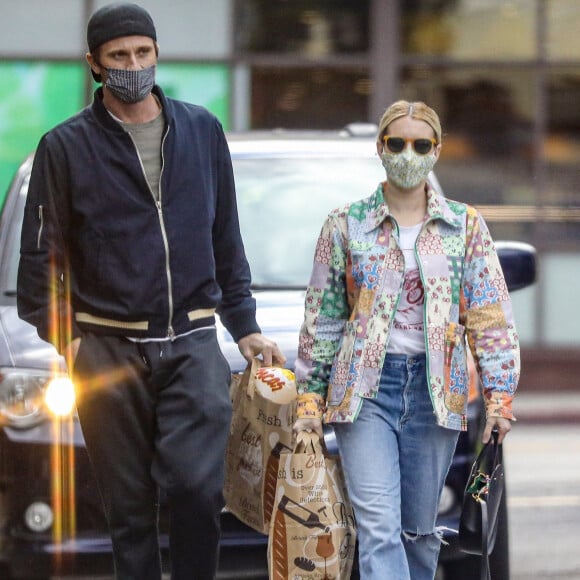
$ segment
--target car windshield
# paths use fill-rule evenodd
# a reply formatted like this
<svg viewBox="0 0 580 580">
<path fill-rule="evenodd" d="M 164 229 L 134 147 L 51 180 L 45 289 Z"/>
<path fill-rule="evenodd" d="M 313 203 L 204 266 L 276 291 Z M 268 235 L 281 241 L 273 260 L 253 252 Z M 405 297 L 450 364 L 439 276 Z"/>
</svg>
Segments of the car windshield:
<svg viewBox="0 0 580 580">
<path fill-rule="evenodd" d="M 324 220 L 331 210 L 342 205 L 371 195 L 385 175 L 377 157 L 355 158 L 328 157 L 252 158 L 233 158 L 239 214 L 245 249 L 251 268 L 254 287 L 306 287 L 310 276 L 316 241 Z"/>
<path fill-rule="evenodd" d="M 324 219 L 331 210 L 344 204 L 370 195 L 384 177 L 384 171 L 375 156 L 350 158 L 332 156 L 284 157 L 238 157 L 233 155 L 239 215 L 244 243 L 252 273 L 253 285 L 258 288 L 305 287 L 309 279 L 316 241 Z M 27 184 L 27 179 L 21 188 L 13 219 L 10 224 L 6 288 L 9 294 L 15 294 L 19 253 L 20 232 Z"/>
</svg>

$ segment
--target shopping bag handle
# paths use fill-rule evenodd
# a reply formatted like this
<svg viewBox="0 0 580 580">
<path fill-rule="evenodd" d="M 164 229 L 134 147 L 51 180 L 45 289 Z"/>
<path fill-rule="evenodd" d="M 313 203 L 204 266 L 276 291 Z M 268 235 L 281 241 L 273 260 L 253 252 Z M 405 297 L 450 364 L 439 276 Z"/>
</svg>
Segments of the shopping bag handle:
<svg viewBox="0 0 580 580">
<path fill-rule="evenodd" d="M 242 374 L 241 383 L 241 388 L 245 389 L 246 394 L 248 398 L 253 399 L 255 394 L 255 381 L 251 379 L 256 376 L 257 371 L 264 366 L 262 359 L 257 357 L 253 357 L 251 362 L 248 363 L 246 368 Z M 269 366 L 283 368 L 283 365 L 276 363 Z"/>
<path fill-rule="evenodd" d="M 320 437 L 315 433 L 304 430 L 297 433 L 294 451 L 294 453 L 323 454 L 324 451 Z"/>
</svg>

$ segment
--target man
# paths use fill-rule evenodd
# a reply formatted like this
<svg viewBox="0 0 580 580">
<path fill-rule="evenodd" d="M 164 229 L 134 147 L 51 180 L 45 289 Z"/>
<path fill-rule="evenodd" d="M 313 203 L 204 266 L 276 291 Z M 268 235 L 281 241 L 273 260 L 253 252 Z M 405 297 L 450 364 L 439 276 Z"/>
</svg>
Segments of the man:
<svg viewBox="0 0 580 580">
<path fill-rule="evenodd" d="M 217 344 L 214 313 L 218 313 L 247 361 L 260 353 L 266 365 L 286 361 L 276 344 L 261 335 L 255 317 L 255 303 L 250 292 L 250 274 L 239 230 L 232 167 L 223 131 L 217 119 L 203 108 L 167 98 L 154 82 L 158 53 L 155 26 L 148 12 L 134 4 L 121 3 L 105 6 L 93 14 L 87 26 L 88 60 L 94 79 L 103 83 L 90 106 L 44 135 L 37 148 L 25 211 L 18 285 L 18 314 L 36 327 L 41 338 L 51 341 L 74 367 L 78 412 L 88 451 L 101 492 L 113 542 L 116 577 L 125 580 L 157 580 L 161 577 L 157 526 L 159 486 L 166 492 L 170 518 L 170 555 L 174 580 L 214 579 L 217 562 L 225 451 L 231 413 L 228 389 L 231 372 Z"/>
</svg>

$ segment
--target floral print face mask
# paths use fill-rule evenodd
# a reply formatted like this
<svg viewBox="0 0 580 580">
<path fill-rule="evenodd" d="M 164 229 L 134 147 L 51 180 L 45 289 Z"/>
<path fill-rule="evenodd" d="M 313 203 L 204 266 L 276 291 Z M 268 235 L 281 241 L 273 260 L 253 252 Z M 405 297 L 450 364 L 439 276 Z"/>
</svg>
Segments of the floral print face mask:
<svg viewBox="0 0 580 580">
<path fill-rule="evenodd" d="M 388 181 L 392 182 L 396 186 L 402 189 L 412 189 L 418 186 L 422 182 L 426 180 L 429 173 L 433 168 L 437 159 L 434 154 L 420 155 L 410 148 L 406 148 L 402 153 L 394 153 L 384 150 L 381 156 L 382 164 L 386 171 Z"/>
</svg>

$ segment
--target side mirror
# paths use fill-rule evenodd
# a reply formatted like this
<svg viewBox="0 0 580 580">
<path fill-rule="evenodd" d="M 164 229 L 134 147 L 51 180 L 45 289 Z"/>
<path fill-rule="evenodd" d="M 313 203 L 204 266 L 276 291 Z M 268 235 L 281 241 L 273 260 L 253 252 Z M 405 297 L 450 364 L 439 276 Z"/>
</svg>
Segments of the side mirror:
<svg viewBox="0 0 580 580">
<path fill-rule="evenodd" d="M 528 244 L 518 242 L 506 241 L 497 241 L 495 244 L 508 289 L 510 292 L 528 287 L 536 281 L 537 275 L 537 268 L 536 251 L 534 247 Z"/>
</svg>

